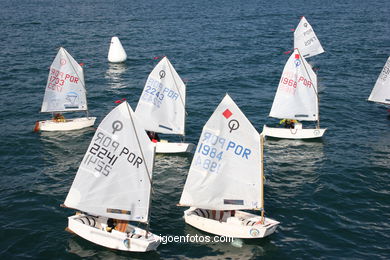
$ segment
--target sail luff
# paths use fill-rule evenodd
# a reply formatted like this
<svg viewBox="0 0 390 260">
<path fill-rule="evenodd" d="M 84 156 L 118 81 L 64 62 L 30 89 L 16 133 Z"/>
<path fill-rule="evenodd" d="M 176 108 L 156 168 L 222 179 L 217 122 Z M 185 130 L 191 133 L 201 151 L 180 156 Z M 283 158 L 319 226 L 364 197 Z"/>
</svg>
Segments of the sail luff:
<svg viewBox="0 0 390 260">
<path fill-rule="evenodd" d="M 297 50 L 299 54 L 303 64 L 305 68 L 305 69 L 310 81 L 313 82 L 315 82 L 315 86 L 317 87 L 313 87 L 313 91 L 314 91 L 317 98 L 317 124 L 316 126 L 319 130 L 320 126 L 320 109 L 319 105 L 320 103 L 320 99 L 318 91 L 319 86 L 318 83 L 318 78 L 316 75 L 315 81 L 313 81 L 311 77 L 308 69 L 306 65 L 308 65 L 307 63 L 302 60 L 303 58 L 303 57 L 300 52 L 298 48 Z M 314 70 L 311 69 L 313 68 L 309 68 L 314 72 L 312 73 L 315 73 Z"/>
<path fill-rule="evenodd" d="M 126 103 L 127 110 L 129 114 L 129 116 L 131 120 L 132 125 L 134 133 L 135 134 L 138 146 L 139 149 L 141 153 L 142 158 L 145 162 L 145 157 L 143 153 L 143 150 L 140 143 L 137 132 L 135 126 L 131 111 L 128 103 Z M 145 165 L 145 169 L 147 173 L 148 179 L 152 190 L 152 186 L 151 171 L 150 172 L 148 168 L 146 163 Z M 153 163 L 154 165 L 154 161 L 155 153 L 153 153 Z M 154 150 L 155 152 L 155 149 Z"/>
<path fill-rule="evenodd" d="M 185 136 L 185 126 L 186 116 L 187 114 L 185 105 L 186 103 L 186 86 L 183 81 L 184 90 L 184 94 L 185 96 L 183 101 L 183 95 L 181 91 L 178 86 L 175 76 L 177 74 L 178 77 L 180 78 L 175 69 L 173 67 L 171 63 L 168 58 L 165 57 L 167 60 L 168 65 L 172 75 L 173 75 L 174 84 L 177 91 L 179 93 L 180 99 L 181 100 L 184 112 L 183 129 L 183 133 L 179 135 Z M 176 74 L 174 73 L 176 72 Z"/>
<path fill-rule="evenodd" d="M 264 204 L 264 164 L 264 137 L 261 133 L 260 135 L 260 155 L 261 153 L 260 160 L 261 167 L 260 180 L 260 193 L 261 191 L 260 199 L 259 201 L 261 202 L 260 206 L 262 222 L 264 222 L 264 211 L 265 213 Z"/>
</svg>

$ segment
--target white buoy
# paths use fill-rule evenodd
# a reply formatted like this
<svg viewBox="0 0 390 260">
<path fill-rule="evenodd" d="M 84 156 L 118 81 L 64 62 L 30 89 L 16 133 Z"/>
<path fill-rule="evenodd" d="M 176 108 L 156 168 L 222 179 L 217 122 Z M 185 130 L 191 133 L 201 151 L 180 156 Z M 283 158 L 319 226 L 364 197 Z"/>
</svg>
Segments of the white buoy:
<svg viewBox="0 0 390 260">
<path fill-rule="evenodd" d="M 115 37 L 112 37 L 108 54 L 108 61 L 114 63 L 119 63 L 123 62 L 127 59 L 127 55 L 119 39 L 120 38 L 113 36 Z"/>
</svg>

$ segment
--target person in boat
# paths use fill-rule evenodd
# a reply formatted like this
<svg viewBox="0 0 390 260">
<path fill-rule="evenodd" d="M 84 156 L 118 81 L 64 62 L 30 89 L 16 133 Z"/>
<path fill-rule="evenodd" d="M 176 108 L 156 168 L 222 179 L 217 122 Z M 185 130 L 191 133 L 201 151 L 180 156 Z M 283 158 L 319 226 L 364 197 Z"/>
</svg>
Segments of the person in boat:
<svg viewBox="0 0 390 260">
<path fill-rule="evenodd" d="M 106 231 L 108 232 L 112 232 L 113 228 L 114 229 L 120 232 L 126 232 L 128 228 L 128 221 L 115 219 L 110 218 L 107 220 L 107 224 Z"/>
<path fill-rule="evenodd" d="M 160 141 L 160 139 L 157 133 L 153 131 L 146 131 L 151 141 L 155 143 Z"/>
<path fill-rule="evenodd" d="M 294 128 L 295 124 L 299 122 L 297 120 L 289 119 L 284 119 L 280 121 L 279 124 L 284 126 L 286 128 Z"/>
<path fill-rule="evenodd" d="M 56 113 L 53 118 L 54 121 L 59 122 L 64 122 L 66 121 L 64 116 L 60 113 Z"/>
<path fill-rule="evenodd" d="M 109 232 L 110 232 L 115 228 L 116 224 L 114 219 L 110 218 L 107 220 L 107 224 L 106 231 Z"/>
</svg>

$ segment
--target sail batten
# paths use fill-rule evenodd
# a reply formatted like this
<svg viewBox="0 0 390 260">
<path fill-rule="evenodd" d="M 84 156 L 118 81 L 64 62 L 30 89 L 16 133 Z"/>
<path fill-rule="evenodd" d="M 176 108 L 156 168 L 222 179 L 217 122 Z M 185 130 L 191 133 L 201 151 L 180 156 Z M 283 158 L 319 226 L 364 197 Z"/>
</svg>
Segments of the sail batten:
<svg viewBox="0 0 390 260">
<path fill-rule="evenodd" d="M 316 75 L 307 62 L 301 55 L 299 50 L 295 49 L 293 53 L 289 58 L 284 68 L 269 116 L 275 118 L 284 119 L 284 118 L 310 121 L 314 121 L 318 120 L 318 115 L 319 111 L 318 106 L 318 100 L 317 77 Z"/>
<path fill-rule="evenodd" d="M 295 48 L 299 49 L 303 57 L 307 58 L 310 57 L 320 54 L 324 52 L 324 50 L 314 31 L 312 27 L 308 22 L 305 17 L 302 17 L 297 27 L 294 32 L 294 50 Z"/>
<path fill-rule="evenodd" d="M 390 57 L 388 57 L 387 61 L 384 66 L 380 74 L 368 99 L 369 101 L 378 102 L 376 103 L 390 104 Z"/>
<path fill-rule="evenodd" d="M 77 209 L 90 214 L 131 221 L 148 222 L 152 172 L 154 156 L 154 147 L 134 113 L 126 101 L 111 111 L 103 120 L 97 130 L 79 167 L 78 171 L 64 203 L 68 207 Z"/>
<path fill-rule="evenodd" d="M 204 209 L 221 210 L 246 209 L 253 209 L 260 208 L 262 199 L 261 191 L 263 187 L 260 178 L 261 168 L 262 164 L 260 146 L 260 137 L 257 131 L 230 97 L 227 94 L 205 125 L 201 134 L 180 200 L 180 205 L 187 205 Z"/>
<path fill-rule="evenodd" d="M 186 86 L 166 56 L 155 66 L 155 67 L 149 75 L 135 111 L 137 115 L 144 119 L 143 124 L 145 129 L 159 133 L 184 135 L 185 131 L 185 108 Z"/>
<path fill-rule="evenodd" d="M 45 90 L 45 93 L 41 109 L 41 112 L 61 112 L 84 111 L 88 110 L 87 103 L 86 92 L 83 69 L 65 49 L 61 47 L 58 52 L 52 64 L 51 65 Z"/>
</svg>

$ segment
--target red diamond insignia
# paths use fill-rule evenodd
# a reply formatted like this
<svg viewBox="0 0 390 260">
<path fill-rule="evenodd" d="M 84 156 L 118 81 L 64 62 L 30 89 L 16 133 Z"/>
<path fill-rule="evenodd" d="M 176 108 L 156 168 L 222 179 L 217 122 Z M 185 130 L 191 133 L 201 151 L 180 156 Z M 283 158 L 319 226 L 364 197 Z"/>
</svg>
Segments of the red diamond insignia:
<svg viewBox="0 0 390 260">
<path fill-rule="evenodd" d="M 232 114 L 232 112 L 228 109 L 226 109 L 222 114 L 227 120 Z"/>
</svg>

